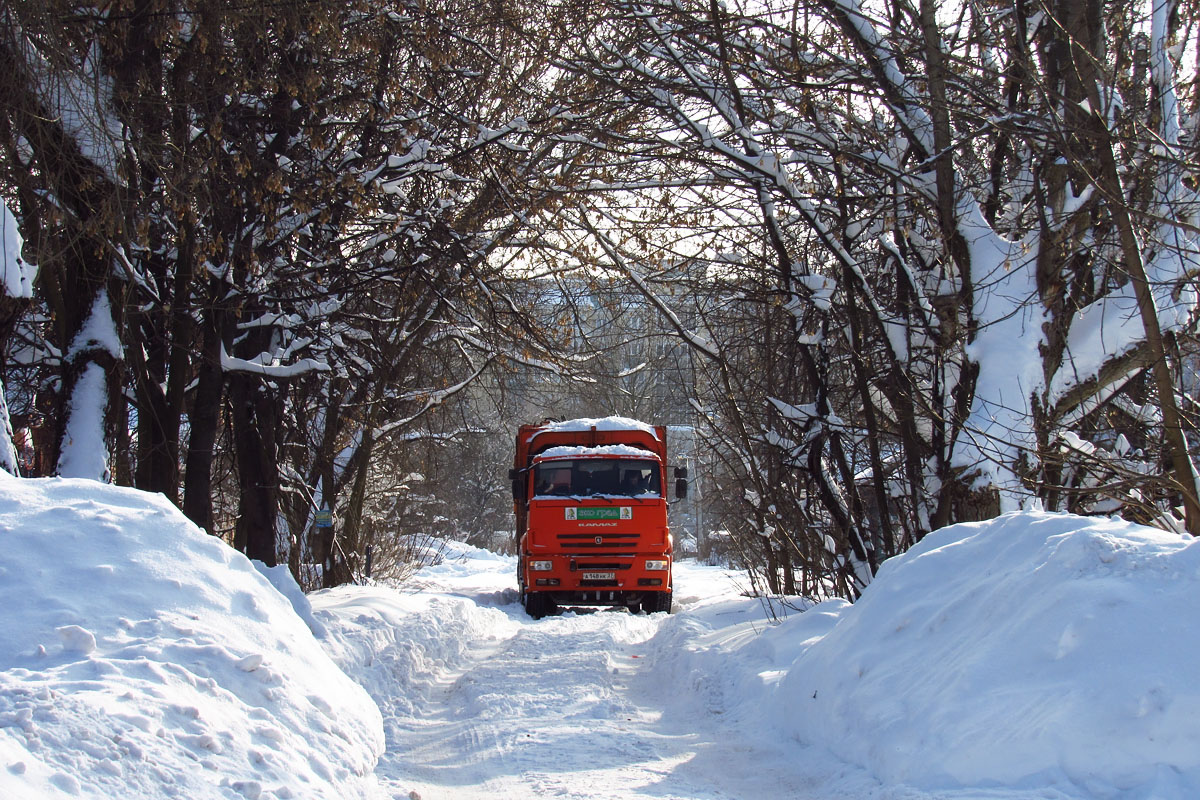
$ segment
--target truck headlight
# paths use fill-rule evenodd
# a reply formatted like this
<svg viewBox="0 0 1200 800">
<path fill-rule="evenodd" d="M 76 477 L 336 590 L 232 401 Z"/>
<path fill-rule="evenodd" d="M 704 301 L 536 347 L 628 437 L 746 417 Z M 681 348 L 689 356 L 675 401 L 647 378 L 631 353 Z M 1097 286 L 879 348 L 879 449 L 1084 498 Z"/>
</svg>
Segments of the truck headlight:
<svg viewBox="0 0 1200 800">
<path fill-rule="evenodd" d="M 668 569 L 668 561 L 664 560 L 647 560 L 645 563 L 645 569 L 649 571 L 660 571 Z"/>
<path fill-rule="evenodd" d="M 552 568 L 552 562 L 547 560 L 538 560 L 530 562 L 530 567 L 532 571 L 550 571 Z"/>
</svg>

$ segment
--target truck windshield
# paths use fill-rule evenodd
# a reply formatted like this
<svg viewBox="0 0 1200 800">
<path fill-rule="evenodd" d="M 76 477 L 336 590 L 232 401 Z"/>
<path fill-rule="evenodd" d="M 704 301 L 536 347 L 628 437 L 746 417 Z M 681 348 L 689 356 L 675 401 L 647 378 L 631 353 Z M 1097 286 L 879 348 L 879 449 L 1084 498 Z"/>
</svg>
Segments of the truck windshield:
<svg viewBox="0 0 1200 800">
<path fill-rule="evenodd" d="M 556 460 L 535 465 L 534 496 L 595 496 L 600 495 L 642 497 L 661 497 L 660 476 L 657 462 L 649 459 L 603 459 Z"/>
</svg>

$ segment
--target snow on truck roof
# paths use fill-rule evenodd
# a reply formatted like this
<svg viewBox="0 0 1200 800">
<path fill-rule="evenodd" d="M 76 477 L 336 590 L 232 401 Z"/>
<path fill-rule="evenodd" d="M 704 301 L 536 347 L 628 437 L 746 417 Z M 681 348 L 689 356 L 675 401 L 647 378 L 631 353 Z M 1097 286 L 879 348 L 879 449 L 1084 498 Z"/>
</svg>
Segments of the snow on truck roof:
<svg viewBox="0 0 1200 800">
<path fill-rule="evenodd" d="M 583 418 L 547 424 L 542 432 L 583 432 L 590 431 L 593 427 L 598 431 L 612 431 L 637 430 L 645 432 L 657 439 L 658 435 L 654 427 L 646 423 L 630 418 L 615 416 L 600 418 Z"/>
<path fill-rule="evenodd" d="M 552 447 L 536 455 L 537 460 L 551 459 L 589 457 L 618 457 L 655 458 L 655 454 L 648 450 L 628 445 L 606 445 L 593 447 L 573 446 L 564 446 Z"/>
</svg>

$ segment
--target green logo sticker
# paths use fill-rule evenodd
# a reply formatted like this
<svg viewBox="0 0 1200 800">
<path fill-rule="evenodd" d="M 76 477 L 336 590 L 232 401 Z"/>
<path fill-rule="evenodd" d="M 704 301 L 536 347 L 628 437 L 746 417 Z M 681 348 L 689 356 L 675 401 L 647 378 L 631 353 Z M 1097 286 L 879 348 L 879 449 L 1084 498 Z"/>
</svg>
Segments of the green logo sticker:
<svg viewBox="0 0 1200 800">
<path fill-rule="evenodd" d="M 632 519 L 632 507 L 598 507 L 582 508 L 567 507 L 565 511 L 565 519 L 570 520 L 599 520 Z"/>
</svg>

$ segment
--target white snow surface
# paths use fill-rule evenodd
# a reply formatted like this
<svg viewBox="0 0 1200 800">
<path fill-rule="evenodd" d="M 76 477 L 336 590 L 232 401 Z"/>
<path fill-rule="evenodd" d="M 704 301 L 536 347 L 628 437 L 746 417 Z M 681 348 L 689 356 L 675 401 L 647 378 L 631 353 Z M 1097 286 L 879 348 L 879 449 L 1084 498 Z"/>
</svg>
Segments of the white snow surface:
<svg viewBox="0 0 1200 800">
<path fill-rule="evenodd" d="M 71 395 L 70 406 L 71 411 L 65 431 L 57 471 L 64 478 L 85 478 L 100 481 L 105 480 L 108 474 L 108 457 L 104 425 L 104 420 L 107 403 L 107 382 L 105 373 L 102 367 L 93 362 L 88 364 L 76 382 Z"/>
<path fill-rule="evenodd" d="M 111 308 L 111 304 L 107 289 L 102 289 L 95 297 L 88 317 L 74 338 L 67 354 L 68 360 L 74 360 L 82 353 L 89 350 L 102 350 L 115 359 L 120 359 L 124 352 L 120 336 L 117 331 Z"/>
<path fill-rule="evenodd" d="M 818 623 L 819 639 L 798 658 L 781 684 L 778 722 L 803 739 L 822 742 L 841 757 L 867 766 L 883 780 L 926 787 L 1051 786 L 1069 796 L 1112 798 L 1200 798 L 1200 688 L 1185 676 L 1200 654 L 1200 541 L 1125 522 L 1032 512 L 1007 515 L 989 522 L 953 526 L 933 533 L 902 557 L 887 562 L 862 598 L 853 607 L 826 604 L 839 618 L 834 628 Z M 794 625 L 803 636 L 811 611 Z"/>
<path fill-rule="evenodd" d="M 739 573 L 684 561 L 676 565 L 675 614 L 632 615 L 623 610 L 575 611 L 533 622 L 516 603 L 513 559 L 462 545 L 449 545 L 445 560 L 399 587 L 353 585 L 302 596 L 284 568 L 262 569 L 195 528 L 162 498 L 79 480 L 23 480 L 0 475 L 0 608 L 0 798 L 461 798 L 915 800 L 1181 800 L 1200 796 L 1200 695 L 1191 672 L 1200 655 L 1200 547 L 1192 540 L 1119 521 L 1025 512 L 935 532 L 910 552 L 887 563 L 856 605 L 832 600 L 803 612 L 743 595 Z"/>
<path fill-rule="evenodd" d="M 599 431 L 610 431 L 637 430 L 646 432 L 657 439 L 657 433 L 652 425 L 630 418 L 618 416 L 609 416 L 601 418 L 582 418 L 551 423 L 545 427 L 545 431 L 560 432 L 574 432 L 587 431 L 594 427 Z"/>
<path fill-rule="evenodd" d="M 33 298 L 33 283 L 37 273 L 37 268 L 25 261 L 22 254 L 23 242 L 16 219 L 5 202 L 0 198 L 0 296 L 6 295 L 15 298 Z"/>
<path fill-rule="evenodd" d="M 195 527 L 163 497 L 82 480 L 14 478 L 0 472 L 0 680 L 0 796 L 6 800 L 48 800 L 52 798 L 380 798 L 372 772 L 383 743 L 379 711 L 364 691 L 336 666 L 285 597 L 240 554 Z"/>
<path fill-rule="evenodd" d="M 643 459 L 654 459 L 654 454 L 647 450 L 627 445 L 605 445 L 596 447 L 564 446 L 550 448 L 538 454 L 536 460 L 564 458 L 595 457 L 627 457 Z"/>
</svg>

